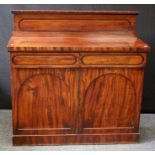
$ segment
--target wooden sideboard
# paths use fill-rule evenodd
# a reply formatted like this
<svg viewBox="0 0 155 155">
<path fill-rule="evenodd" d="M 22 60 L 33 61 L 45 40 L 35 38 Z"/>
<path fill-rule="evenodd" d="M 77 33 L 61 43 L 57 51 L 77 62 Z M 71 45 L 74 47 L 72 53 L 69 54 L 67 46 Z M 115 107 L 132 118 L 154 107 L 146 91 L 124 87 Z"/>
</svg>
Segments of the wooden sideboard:
<svg viewBox="0 0 155 155">
<path fill-rule="evenodd" d="M 139 127 L 144 71 L 144 67 L 146 63 L 147 53 L 151 48 L 136 36 L 136 17 L 138 13 L 134 11 L 48 11 L 18 10 L 13 12 L 14 16 L 14 31 L 8 44 L 8 50 L 10 54 L 11 75 L 12 87 L 13 132 L 13 145 L 40 145 L 63 144 L 93 144 L 116 143 L 137 143 L 139 135 Z"/>
</svg>

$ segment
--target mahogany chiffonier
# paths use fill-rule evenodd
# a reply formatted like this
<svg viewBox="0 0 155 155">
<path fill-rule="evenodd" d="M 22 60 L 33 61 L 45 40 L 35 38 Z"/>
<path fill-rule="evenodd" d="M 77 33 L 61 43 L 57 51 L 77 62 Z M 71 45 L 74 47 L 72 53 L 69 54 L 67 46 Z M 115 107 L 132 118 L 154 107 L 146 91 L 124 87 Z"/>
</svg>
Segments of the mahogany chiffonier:
<svg viewBox="0 0 155 155">
<path fill-rule="evenodd" d="M 12 87 L 13 130 L 13 145 L 39 145 L 62 144 L 93 144 L 116 143 L 137 143 L 139 135 L 139 127 L 144 71 L 144 67 L 146 63 L 147 53 L 150 47 L 141 40 L 136 37 L 135 26 L 136 28 L 136 17 L 138 13 L 134 11 L 42 11 L 27 11 L 19 10 L 13 11 L 14 17 L 14 31 L 8 44 L 8 50 L 10 54 L 11 75 Z"/>
</svg>

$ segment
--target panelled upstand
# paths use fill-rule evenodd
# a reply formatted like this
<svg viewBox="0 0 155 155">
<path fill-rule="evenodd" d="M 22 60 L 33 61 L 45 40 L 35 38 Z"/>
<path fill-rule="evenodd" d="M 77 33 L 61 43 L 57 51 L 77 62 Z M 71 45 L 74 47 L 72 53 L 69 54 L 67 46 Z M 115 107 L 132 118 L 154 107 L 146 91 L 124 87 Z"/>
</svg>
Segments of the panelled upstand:
<svg viewBox="0 0 155 155">
<path fill-rule="evenodd" d="M 25 11 L 19 10 L 14 12 L 14 31 L 8 44 L 8 50 L 10 53 L 12 92 L 13 130 L 13 145 L 39 145 L 62 144 L 92 144 L 115 143 L 134 143 L 138 141 L 139 131 L 139 120 L 140 116 L 142 92 L 144 72 L 144 67 L 146 63 L 147 52 L 149 51 L 149 46 L 136 37 L 135 26 L 137 12 L 125 11 L 45 11 Z"/>
</svg>

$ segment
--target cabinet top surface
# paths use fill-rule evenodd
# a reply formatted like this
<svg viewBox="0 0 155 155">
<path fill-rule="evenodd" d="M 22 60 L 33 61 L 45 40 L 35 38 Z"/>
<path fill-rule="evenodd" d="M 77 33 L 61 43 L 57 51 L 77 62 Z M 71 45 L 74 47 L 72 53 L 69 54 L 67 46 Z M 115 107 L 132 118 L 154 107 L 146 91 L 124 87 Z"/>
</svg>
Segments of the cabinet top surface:
<svg viewBox="0 0 155 155">
<path fill-rule="evenodd" d="M 143 41 L 132 35 L 128 33 L 117 32 L 94 32 L 96 33 L 90 32 L 59 32 L 54 32 L 46 33 L 48 32 L 41 33 L 37 33 L 31 32 L 33 33 L 17 33 L 11 38 L 9 42 L 8 47 L 10 51 L 19 51 L 17 50 L 24 51 L 44 51 L 59 52 L 57 51 L 64 52 L 73 52 L 71 51 L 78 52 L 85 52 L 83 51 L 92 52 L 107 52 L 105 51 L 114 52 L 136 52 L 147 51 L 149 50 L 149 46 L 143 42 Z"/>
<path fill-rule="evenodd" d="M 137 11 L 90 11 L 68 10 L 21 10 L 13 11 L 14 15 L 14 30 L 13 34 L 10 39 L 8 45 L 8 50 L 11 52 L 15 51 L 32 52 L 145 52 L 149 50 L 149 46 L 139 39 L 136 35 L 136 19 Z"/>
<path fill-rule="evenodd" d="M 49 14 L 53 13 L 51 14 L 55 13 L 59 14 L 63 14 L 68 13 L 66 14 L 70 13 L 69 14 L 75 13 L 84 14 L 110 14 L 108 15 L 117 14 L 123 14 L 127 15 L 128 14 L 132 14 L 137 15 L 138 13 L 138 11 L 118 11 L 120 10 L 116 11 L 110 10 L 109 11 L 97 10 L 13 10 L 12 13 L 15 14 L 24 14 L 24 13 L 29 14 L 33 14 L 42 13 L 40 14 L 49 13 Z"/>
</svg>

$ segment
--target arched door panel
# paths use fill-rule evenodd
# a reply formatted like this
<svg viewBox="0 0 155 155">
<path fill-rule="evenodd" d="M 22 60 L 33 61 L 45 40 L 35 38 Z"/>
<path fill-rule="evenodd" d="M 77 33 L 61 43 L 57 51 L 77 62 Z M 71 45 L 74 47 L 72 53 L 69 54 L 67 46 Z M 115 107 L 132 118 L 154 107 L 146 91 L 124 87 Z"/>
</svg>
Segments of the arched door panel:
<svg viewBox="0 0 155 155">
<path fill-rule="evenodd" d="M 80 74 L 80 97 L 79 128 L 80 132 L 88 133 L 93 131 L 93 133 L 98 132 L 110 131 L 112 130 L 133 129 L 135 124 L 136 102 L 136 92 L 134 83 L 127 75 L 129 73 L 122 70 L 117 70 L 99 69 L 93 70 L 87 69 L 83 69 Z"/>
<path fill-rule="evenodd" d="M 17 117 L 18 123 L 16 127 L 18 131 L 32 134 L 33 133 L 38 133 L 42 134 L 47 133 L 51 134 L 52 133 L 71 133 L 75 128 L 76 107 L 75 94 L 76 89 L 75 82 L 76 73 L 73 74 L 73 71 L 69 69 L 64 70 L 58 69 L 49 69 L 40 70 L 42 69 L 37 70 L 27 71 L 22 69 L 18 71 L 18 81 L 20 84 L 19 88 L 17 92 Z"/>
</svg>

